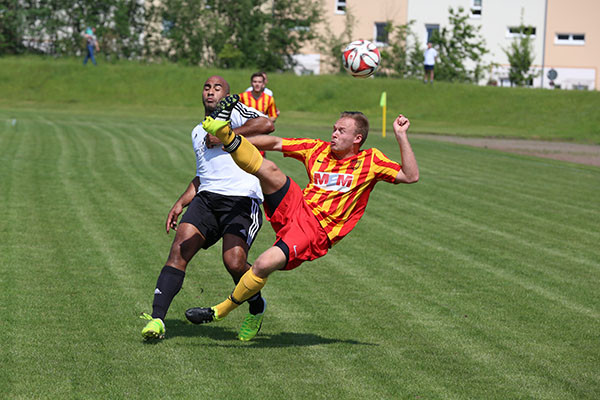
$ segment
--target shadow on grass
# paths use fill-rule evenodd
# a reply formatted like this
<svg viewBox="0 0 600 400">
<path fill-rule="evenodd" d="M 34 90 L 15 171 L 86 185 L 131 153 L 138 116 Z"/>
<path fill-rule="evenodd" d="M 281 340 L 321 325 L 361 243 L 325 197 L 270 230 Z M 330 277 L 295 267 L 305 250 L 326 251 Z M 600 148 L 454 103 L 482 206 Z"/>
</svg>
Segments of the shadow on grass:
<svg viewBox="0 0 600 400">
<path fill-rule="evenodd" d="M 251 342 L 242 342 L 237 339 L 237 331 L 215 325 L 195 325 L 181 320 L 166 320 L 167 332 L 166 340 L 176 337 L 204 337 L 212 339 L 215 343 L 207 345 L 218 347 L 238 347 L 269 348 L 326 345 L 327 344 L 345 344 L 371 346 L 376 346 L 376 344 L 336 338 L 328 338 L 318 335 L 310 333 L 286 332 L 282 332 L 272 335 L 265 334 L 261 332 Z M 207 346 L 204 342 L 201 346 Z"/>
</svg>

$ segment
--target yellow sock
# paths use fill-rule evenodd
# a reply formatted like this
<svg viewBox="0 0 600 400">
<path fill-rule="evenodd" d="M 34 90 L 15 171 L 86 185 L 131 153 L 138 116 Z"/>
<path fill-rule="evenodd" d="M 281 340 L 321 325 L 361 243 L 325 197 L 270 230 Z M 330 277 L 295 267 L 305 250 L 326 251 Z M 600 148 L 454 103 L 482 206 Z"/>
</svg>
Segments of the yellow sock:
<svg viewBox="0 0 600 400">
<path fill-rule="evenodd" d="M 234 141 L 237 141 L 237 137 L 241 140 L 237 148 L 230 152 L 233 159 L 240 168 L 250 174 L 255 174 L 259 169 L 263 162 L 263 158 L 258 149 L 245 138 L 243 136 L 237 135 Z"/>
<path fill-rule="evenodd" d="M 261 278 L 255 275 L 250 268 L 241 278 L 230 297 L 216 306 L 216 315 L 219 320 L 225 317 L 230 312 L 236 308 L 242 303 L 250 298 L 260 291 L 266 285 L 267 278 Z"/>
<path fill-rule="evenodd" d="M 234 133 L 229 124 L 227 124 L 215 132 L 215 136 L 217 136 L 225 146 L 228 146 L 233 141 L 235 137 L 235 133 Z M 220 121 L 215 121 L 215 123 L 218 123 L 222 121 Z"/>
<path fill-rule="evenodd" d="M 248 141 L 243 136 L 234 134 L 228 121 L 215 120 L 211 117 L 207 117 L 203 122 L 203 126 L 206 131 L 215 135 L 219 138 L 224 145 L 225 150 L 230 153 L 233 159 L 240 168 L 248 173 L 253 174 L 257 172 L 262 164 L 263 158 L 257 148 Z"/>
</svg>

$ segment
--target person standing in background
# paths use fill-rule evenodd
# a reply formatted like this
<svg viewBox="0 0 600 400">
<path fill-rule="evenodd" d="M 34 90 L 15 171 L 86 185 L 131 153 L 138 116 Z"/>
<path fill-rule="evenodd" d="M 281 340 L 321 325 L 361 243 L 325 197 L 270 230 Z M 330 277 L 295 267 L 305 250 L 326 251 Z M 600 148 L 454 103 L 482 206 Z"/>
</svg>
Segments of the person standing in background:
<svg viewBox="0 0 600 400">
<path fill-rule="evenodd" d="M 86 40 L 86 55 L 83 62 L 83 66 L 87 64 L 88 59 L 91 59 L 92 62 L 96 67 L 97 65 L 94 54 L 95 51 L 99 51 L 99 47 L 96 35 L 95 34 L 95 28 L 88 27 L 84 33 L 84 37 Z"/>
<path fill-rule="evenodd" d="M 424 83 L 430 82 L 432 85 L 434 78 L 434 68 L 436 59 L 438 55 L 437 51 L 432 47 L 432 42 L 427 42 L 427 48 L 424 52 Z"/>
</svg>

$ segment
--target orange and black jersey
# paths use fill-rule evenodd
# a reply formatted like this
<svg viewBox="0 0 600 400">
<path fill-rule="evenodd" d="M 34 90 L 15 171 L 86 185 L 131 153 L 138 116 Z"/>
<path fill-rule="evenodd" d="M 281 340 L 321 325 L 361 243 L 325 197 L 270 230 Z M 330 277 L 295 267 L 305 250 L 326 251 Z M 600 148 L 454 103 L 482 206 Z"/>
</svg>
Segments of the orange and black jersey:
<svg viewBox="0 0 600 400">
<path fill-rule="evenodd" d="M 332 244 L 336 243 L 352 230 L 365 211 L 370 193 L 377 181 L 385 181 L 393 183 L 401 168 L 400 164 L 389 159 L 379 150 L 374 148 L 363 150 L 351 157 L 341 160 L 335 159 L 331 152 L 330 143 L 316 139 L 290 139 L 284 138 L 282 142 L 282 151 L 284 156 L 296 158 L 304 163 L 309 177 L 309 183 L 303 191 L 304 199 L 326 232 Z"/>
</svg>

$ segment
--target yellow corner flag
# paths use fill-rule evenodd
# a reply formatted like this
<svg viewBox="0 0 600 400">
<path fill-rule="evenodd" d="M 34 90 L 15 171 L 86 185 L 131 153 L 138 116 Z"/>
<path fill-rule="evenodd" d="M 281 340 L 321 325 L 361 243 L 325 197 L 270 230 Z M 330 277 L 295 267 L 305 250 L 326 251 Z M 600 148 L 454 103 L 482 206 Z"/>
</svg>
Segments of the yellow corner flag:
<svg viewBox="0 0 600 400">
<path fill-rule="evenodd" d="M 386 121 L 387 101 L 387 95 L 385 91 L 381 93 L 380 103 L 380 107 L 382 107 L 382 111 L 383 115 L 382 120 L 382 137 L 385 138 L 386 136 Z"/>
</svg>

